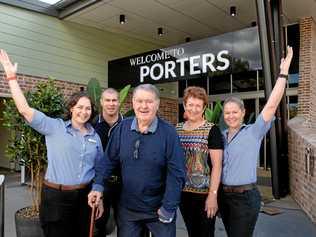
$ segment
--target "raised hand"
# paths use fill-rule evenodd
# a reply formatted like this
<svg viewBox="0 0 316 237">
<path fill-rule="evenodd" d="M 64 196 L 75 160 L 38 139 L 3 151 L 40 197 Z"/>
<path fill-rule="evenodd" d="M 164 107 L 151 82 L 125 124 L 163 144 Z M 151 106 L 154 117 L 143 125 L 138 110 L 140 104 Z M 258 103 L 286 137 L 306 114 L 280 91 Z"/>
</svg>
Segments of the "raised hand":
<svg viewBox="0 0 316 237">
<path fill-rule="evenodd" d="M 287 53 L 286 57 L 281 59 L 280 68 L 280 73 L 283 74 L 287 75 L 288 73 L 291 62 L 293 55 L 293 51 L 292 47 L 288 46 L 287 47 Z"/>
<path fill-rule="evenodd" d="M 2 65 L 6 74 L 7 78 L 11 78 L 16 76 L 17 68 L 17 63 L 12 64 L 8 55 L 5 50 L 0 49 L 0 62 Z"/>
</svg>

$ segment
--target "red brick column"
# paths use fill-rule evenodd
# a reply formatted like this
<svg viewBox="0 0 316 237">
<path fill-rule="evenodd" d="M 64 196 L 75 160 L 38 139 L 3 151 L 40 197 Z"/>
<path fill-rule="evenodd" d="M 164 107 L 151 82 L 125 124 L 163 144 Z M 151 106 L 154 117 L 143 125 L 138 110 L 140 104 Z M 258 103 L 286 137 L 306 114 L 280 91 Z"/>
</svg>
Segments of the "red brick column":
<svg viewBox="0 0 316 237">
<path fill-rule="evenodd" d="M 310 217 L 313 222 L 316 222 L 316 148 L 316 22 L 310 17 L 300 20 L 300 52 L 299 75 L 298 100 L 298 116 L 290 120 L 288 124 L 289 128 L 289 138 L 288 140 L 289 154 L 290 191 L 293 198 L 306 213 Z"/>
</svg>

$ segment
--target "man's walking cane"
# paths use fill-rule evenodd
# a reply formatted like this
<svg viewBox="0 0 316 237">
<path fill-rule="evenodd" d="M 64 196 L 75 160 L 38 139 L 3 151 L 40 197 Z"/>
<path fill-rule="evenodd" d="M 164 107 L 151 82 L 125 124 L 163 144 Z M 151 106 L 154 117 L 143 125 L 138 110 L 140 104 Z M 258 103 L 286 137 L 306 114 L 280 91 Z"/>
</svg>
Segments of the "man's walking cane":
<svg viewBox="0 0 316 237">
<path fill-rule="evenodd" d="M 96 212 L 96 208 L 95 205 L 93 205 L 91 215 L 90 224 L 89 237 L 93 237 L 94 231 L 94 225 Z"/>
</svg>

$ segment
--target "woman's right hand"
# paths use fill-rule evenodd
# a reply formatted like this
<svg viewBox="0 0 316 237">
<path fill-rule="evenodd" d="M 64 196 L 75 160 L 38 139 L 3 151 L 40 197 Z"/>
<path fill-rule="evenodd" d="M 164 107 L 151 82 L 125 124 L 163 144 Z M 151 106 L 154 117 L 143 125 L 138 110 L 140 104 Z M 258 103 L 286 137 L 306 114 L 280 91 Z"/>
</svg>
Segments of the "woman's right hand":
<svg viewBox="0 0 316 237">
<path fill-rule="evenodd" d="M 8 55 L 5 50 L 1 49 L 0 52 L 0 62 L 2 65 L 6 74 L 7 78 L 11 78 L 16 76 L 17 68 L 17 63 L 12 64 Z"/>
</svg>

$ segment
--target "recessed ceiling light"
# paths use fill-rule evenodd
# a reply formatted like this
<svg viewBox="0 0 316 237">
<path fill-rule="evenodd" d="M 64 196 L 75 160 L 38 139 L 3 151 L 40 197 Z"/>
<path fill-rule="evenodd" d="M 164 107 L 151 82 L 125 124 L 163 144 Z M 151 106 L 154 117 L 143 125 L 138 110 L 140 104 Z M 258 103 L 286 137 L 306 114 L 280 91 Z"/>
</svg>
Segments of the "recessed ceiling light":
<svg viewBox="0 0 316 237">
<path fill-rule="evenodd" d="M 234 17 L 235 16 L 237 15 L 236 6 L 231 6 L 230 9 L 230 15 Z"/>
<path fill-rule="evenodd" d="M 48 4 L 52 5 L 60 1 L 61 0 L 40 0 L 38 1 L 44 2 Z"/>
<path fill-rule="evenodd" d="M 157 30 L 157 34 L 160 36 L 162 36 L 164 34 L 162 26 L 161 28 L 160 26 Z"/>
<path fill-rule="evenodd" d="M 121 14 L 119 18 L 120 20 L 120 24 L 125 24 L 126 20 L 125 19 L 125 15 L 123 14 Z"/>
</svg>

